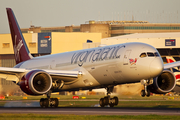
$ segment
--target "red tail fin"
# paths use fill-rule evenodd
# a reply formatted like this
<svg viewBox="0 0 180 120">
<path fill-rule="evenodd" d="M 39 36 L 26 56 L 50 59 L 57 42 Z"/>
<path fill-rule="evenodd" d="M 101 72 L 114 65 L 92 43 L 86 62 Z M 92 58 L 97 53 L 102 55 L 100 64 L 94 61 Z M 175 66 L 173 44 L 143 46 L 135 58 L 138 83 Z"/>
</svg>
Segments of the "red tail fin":
<svg viewBox="0 0 180 120">
<path fill-rule="evenodd" d="M 7 12 L 8 19 L 9 21 L 9 25 L 11 33 L 12 40 L 13 44 L 14 52 L 16 63 L 17 64 L 24 61 L 31 59 L 32 57 L 29 51 L 23 36 L 20 29 L 14 14 L 11 8 L 6 8 Z"/>
</svg>

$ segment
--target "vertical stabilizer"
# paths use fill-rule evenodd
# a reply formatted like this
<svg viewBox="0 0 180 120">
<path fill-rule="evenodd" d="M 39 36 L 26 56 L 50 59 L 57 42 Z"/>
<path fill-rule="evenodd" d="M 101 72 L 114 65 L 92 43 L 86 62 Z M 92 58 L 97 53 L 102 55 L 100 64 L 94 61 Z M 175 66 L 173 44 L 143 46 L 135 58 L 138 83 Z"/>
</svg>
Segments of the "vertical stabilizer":
<svg viewBox="0 0 180 120">
<path fill-rule="evenodd" d="M 176 61 L 172 56 L 166 56 L 167 63 L 177 62 Z"/>
<path fill-rule="evenodd" d="M 7 12 L 7 13 L 9 24 L 10 29 L 11 33 L 12 40 L 13 44 L 14 52 L 16 63 L 17 64 L 24 61 L 31 59 L 32 57 L 29 51 L 23 36 L 21 32 L 20 28 L 18 24 L 14 14 L 11 8 L 6 8 Z"/>
</svg>

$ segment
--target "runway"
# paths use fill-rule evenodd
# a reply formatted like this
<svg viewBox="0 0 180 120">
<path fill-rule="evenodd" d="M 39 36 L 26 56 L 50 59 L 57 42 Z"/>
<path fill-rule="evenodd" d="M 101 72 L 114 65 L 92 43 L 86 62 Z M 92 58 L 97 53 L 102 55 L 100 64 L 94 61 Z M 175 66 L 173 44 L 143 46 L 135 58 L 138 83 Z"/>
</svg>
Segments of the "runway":
<svg viewBox="0 0 180 120">
<path fill-rule="evenodd" d="M 1 107 L 0 109 L 0 113 L 9 113 L 22 114 L 26 113 L 41 114 L 65 114 L 82 115 L 153 115 L 151 114 L 160 115 L 180 115 L 180 108 L 116 108 L 118 107 L 112 108 L 102 108 L 98 107 L 80 108 L 69 107 L 67 108 L 49 108 L 31 107 L 20 107 L 22 108 L 17 107 L 9 108 Z"/>
<path fill-rule="evenodd" d="M 0 106 L 0 114 L 3 113 L 13 113 L 17 114 L 21 113 L 22 114 L 26 113 L 41 114 L 65 114 L 84 115 L 153 115 L 151 114 L 160 115 L 180 115 L 180 108 L 153 108 L 145 107 L 147 108 L 141 107 L 113 107 L 115 108 L 106 107 L 102 108 L 98 105 L 90 107 L 67 107 L 49 108 L 41 108 L 38 100 L 32 100 L 22 101 L 16 100 L 18 101 L 0 101 L 0 103 L 6 102 L 5 103 L 5 104 Z"/>
</svg>

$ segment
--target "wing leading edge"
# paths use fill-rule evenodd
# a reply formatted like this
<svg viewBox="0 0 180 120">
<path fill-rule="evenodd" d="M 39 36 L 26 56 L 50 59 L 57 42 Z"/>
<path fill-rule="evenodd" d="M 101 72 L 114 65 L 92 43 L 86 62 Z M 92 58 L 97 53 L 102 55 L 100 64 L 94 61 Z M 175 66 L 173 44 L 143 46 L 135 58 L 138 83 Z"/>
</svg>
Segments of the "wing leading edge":
<svg viewBox="0 0 180 120">
<path fill-rule="evenodd" d="M 164 69 L 167 69 L 180 66 L 180 61 L 179 61 L 177 62 L 176 62 L 164 64 Z"/>
<path fill-rule="evenodd" d="M 24 75 L 33 70 L 36 70 L 34 69 L 15 68 L 1 67 L 0 67 L 0 78 L 2 78 L 6 80 L 13 81 L 17 83 L 19 82 L 23 75 Z M 70 82 L 78 78 L 79 75 L 82 75 L 82 73 L 78 71 L 74 71 L 60 70 L 42 70 L 46 72 L 51 76 L 53 80 L 56 79 L 63 80 L 65 82 Z"/>
</svg>

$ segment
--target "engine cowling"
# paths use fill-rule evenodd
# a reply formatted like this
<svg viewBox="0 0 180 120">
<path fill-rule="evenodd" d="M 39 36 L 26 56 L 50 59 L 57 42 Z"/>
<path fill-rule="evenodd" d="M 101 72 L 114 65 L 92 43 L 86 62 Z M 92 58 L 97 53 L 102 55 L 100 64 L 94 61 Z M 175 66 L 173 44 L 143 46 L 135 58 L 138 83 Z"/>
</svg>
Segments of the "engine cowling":
<svg viewBox="0 0 180 120">
<path fill-rule="evenodd" d="M 23 76 L 20 82 L 20 86 L 21 90 L 27 94 L 32 95 L 41 95 L 46 93 L 51 89 L 52 85 L 52 79 L 50 75 L 46 72 L 42 70 L 33 70 L 29 72 L 24 76 Z"/>
<path fill-rule="evenodd" d="M 154 78 L 153 79 L 153 84 L 149 86 L 148 87 L 148 88 L 152 93 L 161 94 L 167 93 L 173 90 L 176 84 L 176 79 L 174 75 L 171 71 L 167 70 L 164 70 L 158 77 Z"/>
</svg>

